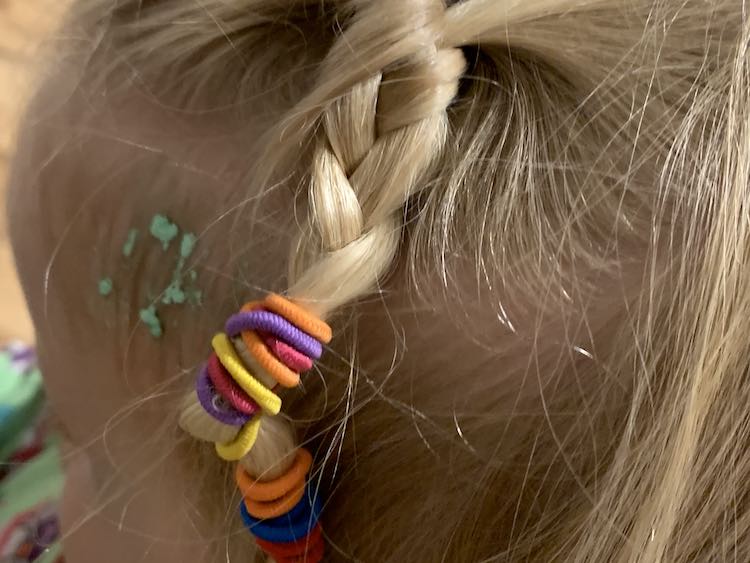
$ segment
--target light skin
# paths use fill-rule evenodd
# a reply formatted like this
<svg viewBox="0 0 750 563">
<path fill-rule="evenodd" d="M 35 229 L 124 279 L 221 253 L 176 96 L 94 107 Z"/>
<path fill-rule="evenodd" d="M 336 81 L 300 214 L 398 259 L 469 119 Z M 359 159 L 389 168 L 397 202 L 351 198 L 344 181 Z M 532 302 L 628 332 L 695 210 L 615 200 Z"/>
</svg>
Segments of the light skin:
<svg viewBox="0 0 750 563">
<path fill-rule="evenodd" d="M 237 291 L 249 282 L 232 278 L 264 258 L 260 252 L 249 253 L 243 240 L 231 236 L 233 216 L 220 216 L 243 198 L 234 192 L 235 172 L 226 168 L 227 161 L 248 154 L 249 146 L 228 134 L 212 140 L 206 126 L 170 116 L 141 97 L 124 95 L 120 104 L 113 100 L 93 111 L 80 90 L 52 111 L 48 110 L 68 83 L 60 77 L 41 89 L 28 117 L 15 164 L 10 197 L 11 227 L 17 264 L 36 329 L 36 339 L 51 406 L 69 444 L 64 460 L 68 477 L 62 509 L 66 557 L 71 561 L 100 561 L 103 552 L 112 563 L 210 560 L 202 543 L 195 543 L 196 531 L 206 535 L 208 526 L 194 506 L 195 498 L 184 486 L 183 469 L 169 453 L 177 431 L 164 427 L 193 373 L 206 351 L 198 342 L 207 342 L 224 315 L 244 299 Z M 147 231 L 153 214 L 166 213 L 186 230 L 201 234 L 194 254 L 199 284 L 205 296 L 202 306 L 176 305 L 158 307 L 165 334 L 156 340 L 139 320 L 139 310 L 158 300 L 169 282 L 177 261 L 179 238 L 167 252 Z M 130 259 L 120 252 L 130 227 L 140 228 L 141 236 Z M 96 285 L 102 277 L 113 279 L 112 294 L 101 296 Z M 160 133 L 179 124 L 188 143 Z M 82 131 L 90 127 L 94 134 L 67 135 L 72 122 Z M 223 265 L 234 259 L 245 265 L 230 274 Z M 265 283 L 279 275 L 264 264 Z M 243 130 L 242 135 L 252 140 L 257 132 Z M 252 281 L 263 285 L 263 275 Z"/>
</svg>

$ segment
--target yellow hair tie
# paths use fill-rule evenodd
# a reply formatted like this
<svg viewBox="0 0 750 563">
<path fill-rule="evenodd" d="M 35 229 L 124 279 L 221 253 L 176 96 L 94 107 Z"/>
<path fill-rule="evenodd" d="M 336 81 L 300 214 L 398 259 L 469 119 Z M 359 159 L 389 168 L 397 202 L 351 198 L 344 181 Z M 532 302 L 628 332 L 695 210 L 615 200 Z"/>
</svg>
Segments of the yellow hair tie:
<svg viewBox="0 0 750 563">
<path fill-rule="evenodd" d="M 261 415 L 255 415 L 253 419 L 243 426 L 239 433 L 232 442 L 224 443 L 215 443 L 216 453 L 223 459 L 227 461 L 237 461 L 243 458 L 252 448 L 256 442 L 262 417 Z"/>
<path fill-rule="evenodd" d="M 280 397 L 267 388 L 249 373 L 239 358 L 227 335 L 223 333 L 217 333 L 212 340 L 212 346 L 218 358 L 236 382 L 267 414 L 274 415 L 279 414 L 281 407 L 281 401 Z"/>
</svg>

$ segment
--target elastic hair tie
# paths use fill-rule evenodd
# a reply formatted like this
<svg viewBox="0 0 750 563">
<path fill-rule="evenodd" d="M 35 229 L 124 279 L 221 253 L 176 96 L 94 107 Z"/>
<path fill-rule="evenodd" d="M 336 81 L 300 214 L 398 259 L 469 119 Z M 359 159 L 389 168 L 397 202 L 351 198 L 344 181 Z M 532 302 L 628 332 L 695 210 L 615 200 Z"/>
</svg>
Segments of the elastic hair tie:
<svg viewBox="0 0 750 563">
<path fill-rule="evenodd" d="M 240 504 L 240 512 L 244 523 L 248 530 L 257 537 L 268 541 L 284 543 L 298 540 L 306 536 L 318 522 L 321 509 L 320 499 L 317 495 L 311 500 L 310 495 L 311 491 L 308 483 L 305 493 L 296 507 L 288 514 L 269 520 L 262 520 L 254 518 L 248 513 L 244 502 Z M 290 515 L 298 509 L 301 509 L 301 515 L 294 517 Z"/>
<path fill-rule="evenodd" d="M 212 340 L 212 346 L 222 364 L 227 370 L 238 385 L 256 401 L 264 411 L 271 415 L 279 414 L 281 407 L 281 399 L 252 376 L 245 368 L 226 334 L 218 332 Z"/>
<path fill-rule="evenodd" d="M 244 498 L 260 502 L 272 501 L 282 497 L 295 488 L 299 482 L 304 480 L 312 464 L 312 455 L 305 448 L 299 448 L 292 465 L 284 474 L 272 481 L 258 481 L 249 476 L 242 466 L 238 466 L 235 473 L 236 482 L 241 493 Z"/>
<path fill-rule="evenodd" d="M 313 546 L 308 552 L 303 555 L 292 557 L 278 557 L 274 556 L 275 563 L 319 563 L 323 560 L 324 552 L 324 545 L 322 541 Z"/>
<path fill-rule="evenodd" d="M 325 547 L 324 543 L 321 535 L 321 539 L 316 541 L 315 543 L 309 544 L 299 554 L 291 556 L 283 556 L 280 551 L 276 550 L 267 551 L 266 553 L 277 563 L 319 563 L 323 560 Z M 302 543 L 304 547 L 306 544 Z"/>
<path fill-rule="evenodd" d="M 313 367 L 313 360 L 300 352 L 285 342 L 270 335 L 260 334 L 261 338 L 269 350 L 292 371 L 300 373 L 310 371 Z"/>
<path fill-rule="evenodd" d="M 306 554 L 292 557 L 284 557 L 271 555 L 276 563 L 319 563 L 323 560 L 324 554 L 324 544 L 322 542 L 315 544 Z"/>
<path fill-rule="evenodd" d="M 216 443 L 215 448 L 218 455 L 223 459 L 227 461 L 238 461 L 248 454 L 256 442 L 262 418 L 262 415 L 258 414 L 248 423 L 242 428 L 234 440 L 228 443 Z"/>
<path fill-rule="evenodd" d="M 226 370 L 215 353 L 212 352 L 205 368 L 216 391 L 239 412 L 249 415 L 253 415 L 260 410 L 259 405 L 248 396 L 246 392 L 239 387 Z"/>
<path fill-rule="evenodd" d="M 257 467 L 253 460 L 245 459 L 258 440 L 260 426 L 266 416 L 275 416 L 281 411 L 282 401 L 276 391 L 279 386 L 290 388 L 300 384 L 300 374 L 311 370 L 332 337 L 331 327 L 299 304 L 276 294 L 269 294 L 264 300 L 247 303 L 225 323 L 226 333 L 215 334 L 211 341 L 213 352 L 195 380 L 195 395 L 186 393 L 180 416 L 180 426 L 196 438 L 214 443 L 217 455 L 227 461 L 238 462 L 234 477 L 243 497 L 239 507 L 244 526 L 255 536 L 256 544 L 277 563 L 320 563 L 324 557 L 325 545 L 320 519 L 322 500 L 310 478 L 313 457 L 305 448 L 289 451 L 291 436 L 279 434 L 277 438 L 287 445 L 269 449 L 285 459 L 291 454 L 294 458 L 284 474 L 269 481 L 262 481 L 264 469 L 253 469 L 257 476 L 249 474 L 242 464 L 249 462 L 248 467 Z M 269 439 L 276 431 L 269 428 Z"/>
<path fill-rule="evenodd" d="M 275 557 L 276 563 L 319 563 L 322 561 L 324 554 L 324 544 L 322 540 L 310 546 L 312 547 L 304 554 L 292 557 Z"/>
<path fill-rule="evenodd" d="M 322 543 L 322 528 L 320 524 L 317 524 L 308 535 L 296 541 L 280 543 L 267 541 L 260 538 L 255 539 L 257 545 L 266 552 L 275 557 L 291 558 L 303 555 L 312 547 L 318 543 Z"/>
<path fill-rule="evenodd" d="M 296 387 L 300 381 L 300 375 L 291 369 L 270 352 L 266 345 L 260 338 L 258 334 L 252 331 L 241 332 L 242 340 L 249 353 L 256 361 L 259 366 L 264 370 L 277 382 L 283 387 L 290 388 Z"/>
<path fill-rule="evenodd" d="M 244 425 L 250 420 L 250 416 L 242 413 L 236 410 L 227 404 L 220 404 L 225 401 L 223 397 L 217 393 L 212 384 L 205 366 L 196 380 L 196 392 L 199 401 L 204 410 L 212 417 L 216 420 L 226 425 L 239 427 Z"/>
<path fill-rule="evenodd" d="M 262 304 L 265 308 L 282 316 L 301 330 L 312 336 L 324 344 L 330 343 L 332 336 L 332 331 L 330 326 L 326 323 L 313 315 L 301 306 L 277 294 L 272 293 L 267 295 Z"/>
<path fill-rule="evenodd" d="M 305 483 L 304 478 L 296 486 L 281 498 L 270 502 L 259 502 L 248 499 L 245 499 L 245 505 L 247 510 L 250 515 L 261 520 L 275 518 L 288 513 L 301 500 L 305 490 Z"/>
<path fill-rule="evenodd" d="M 257 309 L 249 310 L 243 307 L 242 311 L 230 317 L 226 323 L 225 330 L 229 335 L 233 337 L 247 331 L 260 331 L 271 334 L 282 340 L 302 353 L 317 360 L 322 354 L 322 346 L 320 342 L 308 334 L 299 329 L 277 313 Z"/>
</svg>

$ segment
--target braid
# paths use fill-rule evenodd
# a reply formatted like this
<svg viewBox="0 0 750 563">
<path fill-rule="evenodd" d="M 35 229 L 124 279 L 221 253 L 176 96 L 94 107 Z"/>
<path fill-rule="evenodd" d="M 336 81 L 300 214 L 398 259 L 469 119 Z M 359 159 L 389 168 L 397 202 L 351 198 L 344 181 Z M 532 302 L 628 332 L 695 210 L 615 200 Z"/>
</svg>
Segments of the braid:
<svg viewBox="0 0 750 563">
<path fill-rule="evenodd" d="M 313 263 L 293 257 L 291 264 L 303 264 L 304 268 L 291 272 L 291 294 L 312 304 L 318 314 L 324 317 L 332 310 L 372 290 L 391 265 L 400 240 L 402 207 L 419 186 L 419 179 L 441 151 L 447 135 L 447 118 L 445 109 L 455 95 L 458 81 L 464 66 L 462 53 L 458 49 L 442 50 L 432 46 L 428 51 L 420 53 L 403 66 L 391 72 L 380 73 L 355 87 L 328 107 L 323 116 L 325 138 L 319 141 L 314 151 L 311 184 L 311 224 L 319 239 L 297 247 L 297 252 L 317 252 Z M 311 240 L 305 233 L 302 240 Z"/>
<path fill-rule="evenodd" d="M 323 344 L 331 337 L 324 321 L 336 309 L 373 291 L 392 267 L 401 238 L 403 208 L 410 197 L 420 189 L 420 180 L 442 151 L 448 132 L 447 108 L 455 96 L 465 63 L 461 50 L 441 47 L 438 31 L 445 5 L 435 0 L 382 0 L 360 3 L 349 27 L 322 63 L 317 87 L 295 108 L 274 134 L 282 138 L 285 131 L 295 131 L 283 140 L 289 151 L 312 131 L 312 124 L 321 127 L 313 146 L 308 200 L 309 220 L 290 255 L 288 299 L 273 295 L 263 302 L 249 304 L 226 324 L 230 339 L 220 335 L 214 340 L 219 346 L 203 380 L 213 376 L 227 390 L 228 384 L 220 378 L 222 366 L 257 401 L 259 413 L 247 420 L 232 441 L 216 444 L 220 456 L 239 461 L 237 482 L 246 498 L 242 514 L 251 529 L 259 538 L 259 546 L 279 559 L 283 554 L 273 530 L 261 521 L 305 505 L 302 487 L 293 490 L 280 485 L 309 471 L 310 455 L 298 447 L 292 426 L 276 415 L 280 401 L 262 392 L 258 400 L 253 394 L 256 383 L 268 392 L 277 385 L 292 387 L 298 382 L 297 368 L 292 370 L 276 364 L 302 366 L 307 356 L 298 352 L 303 343 L 310 351 L 320 344 L 306 340 L 311 334 Z M 226 425 L 209 420 L 195 399 L 183 412 L 182 425 L 195 437 L 226 441 Z M 308 557 L 322 549 L 319 529 L 304 528 L 308 544 L 303 551 Z M 263 342 L 261 328 L 292 336 L 278 336 L 273 358 Z M 318 520 L 314 501 L 310 501 L 306 513 L 310 521 Z M 286 552 L 300 548 L 288 543 Z M 287 344 L 298 341 L 297 351 Z M 300 539 L 284 536 L 284 542 Z"/>
<path fill-rule="evenodd" d="M 334 309 L 371 291 L 388 271 L 399 245 L 403 205 L 420 188 L 419 179 L 441 152 L 447 136 L 447 107 L 456 95 L 459 79 L 466 63 L 460 49 L 439 49 L 434 35 L 428 43 L 427 37 L 434 24 L 410 32 L 407 39 L 421 50 L 390 63 L 390 67 L 357 83 L 326 106 L 321 118 L 325 134 L 314 149 L 310 193 L 310 232 L 303 233 L 290 261 L 290 294 L 306 302 L 313 311 L 324 318 Z M 334 84 L 341 69 L 338 50 L 334 47 L 321 76 L 321 84 Z M 396 13 L 407 1 L 380 2 L 380 6 L 387 14 L 390 3 Z M 346 34 L 336 46 L 346 42 Z"/>
</svg>

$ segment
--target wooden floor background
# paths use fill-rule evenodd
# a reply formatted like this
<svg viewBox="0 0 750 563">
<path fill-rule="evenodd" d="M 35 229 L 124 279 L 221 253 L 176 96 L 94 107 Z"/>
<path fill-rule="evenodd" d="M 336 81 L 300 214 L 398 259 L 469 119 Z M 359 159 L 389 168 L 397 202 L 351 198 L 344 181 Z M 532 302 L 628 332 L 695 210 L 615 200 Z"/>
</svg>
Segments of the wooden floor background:
<svg viewBox="0 0 750 563">
<path fill-rule="evenodd" d="M 36 56 L 39 46 L 44 39 L 54 32 L 62 12 L 69 0 L 0 0 L 0 342 L 12 338 L 19 338 L 31 343 L 33 333 L 24 302 L 14 271 L 6 229 L 5 195 L 8 165 L 13 154 L 18 118 L 33 86 Z"/>
</svg>

